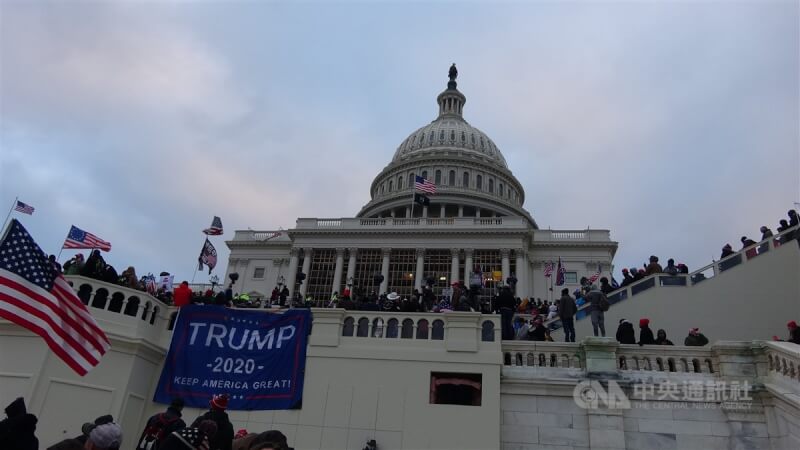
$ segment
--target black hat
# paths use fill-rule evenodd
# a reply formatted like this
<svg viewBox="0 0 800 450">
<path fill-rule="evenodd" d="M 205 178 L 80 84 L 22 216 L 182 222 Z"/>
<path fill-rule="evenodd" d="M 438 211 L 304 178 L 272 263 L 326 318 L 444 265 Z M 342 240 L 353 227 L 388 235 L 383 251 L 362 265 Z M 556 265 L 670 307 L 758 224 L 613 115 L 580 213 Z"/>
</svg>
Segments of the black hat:
<svg viewBox="0 0 800 450">
<path fill-rule="evenodd" d="M 563 295 L 567 295 L 569 294 L 569 290 L 568 288 L 564 288 L 561 290 L 561 294 Z"/>
<path fill-rule="evenodd" d="M 9 419 L 10 418 L 19 417 L 25 415 L 27 412 L 24 401 L 23 397 L 18 397 L 5 408 L 5 412 Z"/>
</svg>

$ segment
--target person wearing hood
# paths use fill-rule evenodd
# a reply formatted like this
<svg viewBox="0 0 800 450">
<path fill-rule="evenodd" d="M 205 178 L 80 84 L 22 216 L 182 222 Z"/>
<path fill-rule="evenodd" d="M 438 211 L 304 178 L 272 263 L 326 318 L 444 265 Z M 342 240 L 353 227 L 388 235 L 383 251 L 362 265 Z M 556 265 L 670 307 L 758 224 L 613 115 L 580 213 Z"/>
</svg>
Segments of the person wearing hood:
<svg viewBox="0 0 800 450">
<path fill-rule="evenodd" d="M 657 336 L 655 341 L 655 345 L 674 345 L 672 341 L 668 340 L 666 334 L 665 330 L 661 329 L 660 328 L 657 332 Z"/>
<path fill-rule="evenodd" d="M 672 276 L 676 276 L 679 272 L 679 269 L 675 266 L 674 259 L 670 258 L 668 261 L 667 265 L 663 270 L 663 272 L 668 274 Z"/>
<path fill-rule="evenodd" d="M 640 338 L 638 343 L 640 346 L 645 345 L 655 345 L 655 339 L 652 331 L 649 327 L 650 320 L 646 318 L 642 318 L 639 322 L 640 332 Z"/>
<path fill-rule="evenodd" d="M 604 277 L 600 278 L 600 291 L 607 295 L 613 291 L 614 291 L 614 288 L 610 285 L 607 277 Z"/>
<path fill-rule="evenodd" d="M 635 332 L 631 322 L 624 318 L 619 321 L 618 328 L 616 334 L 616 340 L 621 344 L 636 344 Z"/>
<path fill-rule="evenodd" d="M 158 450 L 208 450 L 212 448 L 211 443 L 218 431 L 216 423 L 212 420 L 202 420 L 194 427 L 180 429 L 169 434 L 158 448 Z M 232 442 L 228 445 L 232 446 Z"/>
<path fill-rule="evenodd" d="M 155 441 L 155 445 L 151 448 L 159 448 L 161 443 L 160 441 L 168 436 L 173 432 L 185 428 L 186 424 L 182 419 L 182 412 L 184 405 L 183 399 L 179 398 L 174 398 L 165 412 L 155 414 L 149 418 L 142 433 L 138 442 L 138 448 L 147 448 L 147 442 Z"/>
<path fill-rule="evenodd" d="M 685 339 L 684 344 L 686 346 L 705 346 L 709 341 L 701 332 L 700 334 L 699 328 L 691 328 L 688 335 Z"/>
<path fill-rule="evenodd" d="M 649 263 L 646 268 L 646 276 L 661 273 L 663 272 L 662 266 L 658 263 L 658 257 L 651 255 L 649 259 Z"/>
<path fill-rule="evenodd" d="M 575 342 L 575 338 L 574 317 L 577 312 L 577 306 L 575 300 L 569 295 L 569 291 L 567 288 L 563 288 L 561 292 L 561 297 L 559 300 L 558 309 L 558 313 L 560 317 L 564 331 L 565 338 L 565 342 Z"/>
<path fill-rule="evenodd" d="M 591 304 L 592 308 L 590 313 L 594 336 L 598 336 L 598 330 L 600 336 L 605 337 L 604 316 L 604 311 L 601 305 L 607 305 L 608 301 L 606 295 L 601 292 L 595 285 L 591 285 L 589 291 L 586 295 L 587 302 Z"/>
<path fill-rule="evenodd" d="M 723 259 L 733 254 L 734 254 L 731 244 L 725 244 L 725 246 L 723 246 L 720 258 Z"/>
<path fill-rule="evenodd" d="M 217 426 L 216 432 L 210 440 L 209 450 L 231 450 L 234 433 L 233 426 L 225 410 L 227 409 L 229 398 L 228 394 L 213 395 L 209 405 L 209 411 L 197 418 L 190 427 L 199 429 L 202 422 L 208 420 L 215 422 Z"/>
<path fill-rule="evenodd" d="M 746 236 L 742 236 L 740 240 L 742 243 L 742 250 L 746 249 L 746 255 L 748 259 L 754 257 L 757 253 L 757 249 L 753 246 L 755 246 L 756 242 Z"/>
<path fill-rule="evenodd" d="M 87 277 L 95 279 L 101 279 L 105 273 L 106 263 L 101 255 L 100 250 L 96 249 L 91 252 L 91 253 L 84 264 L 80 274 Z"/>
<path fill-rule="evenodd" d="M 36 425 L 38 421 L 35 415 L 28 413 L 23 398 L 19 397 L 8 405 L 5 409 L 6 419 L 0 421 L 0 449 L 7 450 L 38 450 L 39 444 L 37 437 L 35 435 Z"/>
</svg>

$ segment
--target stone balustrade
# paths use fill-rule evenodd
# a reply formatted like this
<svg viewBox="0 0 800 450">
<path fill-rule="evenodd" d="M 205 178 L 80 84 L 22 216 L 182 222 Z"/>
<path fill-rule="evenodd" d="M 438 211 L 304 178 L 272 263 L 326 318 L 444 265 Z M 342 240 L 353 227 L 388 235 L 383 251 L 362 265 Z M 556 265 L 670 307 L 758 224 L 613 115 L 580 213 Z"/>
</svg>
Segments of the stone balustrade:
<svg viewBox="0 0 800 450">
<path fill-rule="evenodd" d="M 768 376 L 783 381 L 797 383 L 800 389 L 800 346 L 796 344 L 784 342 L 765 342 L 765 348 Z"/>
<path fill-rule="evenodd" d="M 384 218 L 299 218 L 297 222 L 296 231 L 309 230 L 342 229 L 369 230 L 373 229 L 414 228 L 438 228 L 442 227 L 453 228 L 472 228 L 484 226 L 494 228 L 500 227 L 505 228 L 527 228 L 527 220 L 522 217 L 459 217 L 437 218 L 409 218 L 388 217 Z"/>
<path fill-rule="evenodd" d="M 659 372 L 686 373 L 699 373 L 714 374 L 718 372 L 715 368 L 714 357 L 711 347 L 661 346 L 642 346 L 625 344 L 618 347 L 616 352 L 619 370 L 626 372 L 654 371 Z"/>
<path fill-rule="evenodd" d="M 501 346 L 504 366 L 535 367 L 575 368 L 584 369 L 583 358 L 580 343 L 535 342 L 527 341 L 504 341 Z"/>
</svg>

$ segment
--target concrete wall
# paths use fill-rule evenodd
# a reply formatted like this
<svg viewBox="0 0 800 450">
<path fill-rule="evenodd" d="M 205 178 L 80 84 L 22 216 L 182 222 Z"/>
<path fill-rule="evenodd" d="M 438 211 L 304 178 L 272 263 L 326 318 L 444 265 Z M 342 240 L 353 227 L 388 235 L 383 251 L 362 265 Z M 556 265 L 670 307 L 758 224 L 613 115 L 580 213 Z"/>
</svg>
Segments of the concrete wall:
<svg viewBox="0 0 800 450">
<path fill-rule="evenodd" d="M 650 326 L 654 332 L 661 327 L 666 330 L 668 338 L 677 344 L 682 344 L 690 327 L 699 327 L 712 343 L 717 340 L 737 340 L 770 339 L 775 334 L 786 340 L 786 323 L 790 320 L 800 320 L 800 250 L 794 241 L 722 272 L 693 286 L 656 286 L 613 305 L 605 314 L 606 336 L 614 336 L 620 319 L 625 318 L 633 323 L 638 335 L 638 319 L 645 317 L 651 320 Z M 593 335 L 589 317 L 576 321 L 576 334 L 578 338 Z M 563 339 L 563 333 L 557 332 L 555 339 Z"/>
</svg>

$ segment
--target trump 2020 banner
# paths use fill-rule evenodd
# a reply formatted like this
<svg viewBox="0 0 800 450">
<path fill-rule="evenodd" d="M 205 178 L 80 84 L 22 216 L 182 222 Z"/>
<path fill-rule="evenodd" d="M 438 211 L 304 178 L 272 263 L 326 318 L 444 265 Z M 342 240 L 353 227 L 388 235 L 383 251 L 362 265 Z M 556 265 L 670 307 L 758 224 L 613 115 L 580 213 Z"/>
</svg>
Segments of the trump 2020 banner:
<svg viewBox="0 0 800 450">
<path fill-rule="evenodd" d="M 228 408 L 234 410 L 263 410 L 290 409 L 299 407 L 302 397 L 307 339 L 310 330 L 311 314 L 309 310 L 288 310 L 281 314 L 232 309 L 219 306 L 191 305 L 181 308 L 174 328 L 172 340 L 153 401 L 169 404 L 176 396 L 184 399 L 186 406 L 207 408 L 213 395 L 226 393 L 230 397 Z"/>
</svg>

